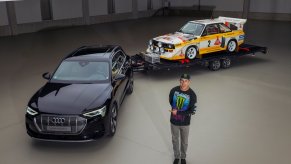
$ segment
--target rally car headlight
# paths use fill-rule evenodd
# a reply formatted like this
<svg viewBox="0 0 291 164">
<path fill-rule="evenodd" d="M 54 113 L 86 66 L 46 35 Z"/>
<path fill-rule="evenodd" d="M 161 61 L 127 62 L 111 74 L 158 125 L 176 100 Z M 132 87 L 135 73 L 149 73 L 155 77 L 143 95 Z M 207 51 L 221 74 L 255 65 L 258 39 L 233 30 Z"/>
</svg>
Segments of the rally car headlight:
<svg viewBox="0 0 291 164">
<path fill-rule="evenodd" d="M 106 110 L 106 106 L 103 107 L 92 111 L 82 114 L 84 115 L 82 116 L 90 117 L 94 117 L 100 115 L 103 117 L 105 116 Z"/>
<path fill-rule="evenodd" d="M 170 49 L 174 49 L 174 45 L 169 44 L 168 47 Z"/>
<path fill-rule="evenodd" d="M 157 45 L 159 46 L 157 47 L 162 47 L 162 43 L 160 42 L 159 41 Z"/>
<path fill-rule="evenodd" d="M 160 48 L 160 52 L 163 53 L 165 52 L 164 48 Z"/>
<path fill-rule="evenodd" d="M 155 47 L 154 50 L 154 52 L 158 53 L 159 52 L 159 48 L 157 47 Z"/>
<path fill-rule="evenodd" d="M 33 116 L 39 113 L 28 106 L 26 110 L 26 114 L 27 112 L 28 114 Z"/>
<path fill-rule="evenodd" d="M 152 45 L 153 43 L 153 41 L 151 40 L 149 40 L 149 45 Z"/>
</svg>

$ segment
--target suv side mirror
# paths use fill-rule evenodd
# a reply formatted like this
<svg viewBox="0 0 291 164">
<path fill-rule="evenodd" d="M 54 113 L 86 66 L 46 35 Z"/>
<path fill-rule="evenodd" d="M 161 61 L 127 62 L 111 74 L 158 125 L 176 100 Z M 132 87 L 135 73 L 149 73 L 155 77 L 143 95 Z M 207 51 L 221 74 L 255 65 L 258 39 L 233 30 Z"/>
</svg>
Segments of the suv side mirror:
<svg viewBox="0 0 291 164">
<path fill-rule="evenodd" d="M 42 76 L 44 79 L 49 80 L 51 77 L 50 73 L 48 72 L 44 73 L 43 72 Z"/>
<path fill-rule="evenodd" d="M 114 79 L 114 81 L 124 80 L 126 77 L 126 75 L 122 74 L 117 74 Z"/>
</svg>

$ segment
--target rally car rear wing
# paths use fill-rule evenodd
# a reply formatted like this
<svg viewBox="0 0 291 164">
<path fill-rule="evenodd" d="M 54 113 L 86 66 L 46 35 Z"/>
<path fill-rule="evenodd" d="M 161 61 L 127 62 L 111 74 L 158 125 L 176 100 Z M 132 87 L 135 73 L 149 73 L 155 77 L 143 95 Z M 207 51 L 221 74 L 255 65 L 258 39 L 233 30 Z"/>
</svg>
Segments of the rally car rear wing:
<svg viewBox="0 0 291 164">
<path fill-rule="evenodd" d="M 226 25 L 233 30 L 235 29 L 236 30 L 243 30 L 243 27 L 246 22 L 246 19 L 233 18 L 229 17 L 224 17 L 220 16 L 216 19 L 220 21 L 221 21 Z"/>
</svg>

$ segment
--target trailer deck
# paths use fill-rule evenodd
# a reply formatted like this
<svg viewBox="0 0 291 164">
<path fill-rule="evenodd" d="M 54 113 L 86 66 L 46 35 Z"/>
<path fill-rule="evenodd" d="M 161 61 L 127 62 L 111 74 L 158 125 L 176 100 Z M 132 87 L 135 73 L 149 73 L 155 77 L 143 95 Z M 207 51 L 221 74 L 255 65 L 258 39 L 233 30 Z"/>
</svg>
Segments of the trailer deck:
<svg viewBox="0 0 291 164">
<path fill-rule="evenodd" d="M 231 65 L 231 60 L 232 60 L 239 57 L 247 55 L 254 55 L 259 52 L 266 54 L 267 52 L 267 47 L 263 47 L 249 44 L 244 44 L 240 46 L 238 51 L 236 52 L 231 53 L 224 51 L 217 52 L 211 53 L 204 55 L 204 57 L 200 59 L 196 58 L 193 60 L 184 59 L 186 60 L 171 61 L 162 59 L 160 59 L 160 62 L 156 63 L 152 63 L 145 60 L 144 53 L 140 53 L 133 56 L 131 56 L 133 69 L 134 72 L 148 71 L 157 70 L 162 70 L 166 69 L 166 70 L 178 68 L 190 67 L 198 64 L 204 66 L 208 67 L 210 70 L 215 71 L 221 68 L 229 68 Z"/>
</svg>

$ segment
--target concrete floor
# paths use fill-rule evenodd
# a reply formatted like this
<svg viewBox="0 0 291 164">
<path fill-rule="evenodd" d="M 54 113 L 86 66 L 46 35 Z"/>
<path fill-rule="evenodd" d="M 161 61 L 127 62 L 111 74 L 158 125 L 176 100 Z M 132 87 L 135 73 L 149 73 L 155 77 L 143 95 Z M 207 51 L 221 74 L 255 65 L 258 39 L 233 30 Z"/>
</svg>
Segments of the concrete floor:
<svg viewBox="0 0 291 164">
<path fill-rule="evenodd" d="M 198 112 L 192 120 L 187 161 L 192 164 L 290 164 L 291 158 L 291 58 L 290 52 L 291 38 L 291 22 L 248 21 L 245 29 L 247 34 L 246 42 L 269 47 L 268 55 L 247 56 L 235 61 L 230 69 L 213 72 L 199 66 L 182 70 L 160 71 L 145 74 L 135 73 L 135 88 L 134 93 L 126 98 L 119 114 L 118 129 L 115 137 L 101 139 L 95 142 L 85 143 L 55 143 L 34 141 L 26 134 L 24 122 L 25 107 L 31 95 L 46 82 L 40 77 L 43 72 L 52 71 L 58 64 L 62 57 L 81 45 L 102 44 L 120 44 L 130 56 L 140 51 L 144 51 L 149 39 L 158 35 L 174 31 L 192 18 L 179 17 L 167 18 L 152 18 L 103 24 L 88 26 L 54 30 L 16 36 L 0 38 L 0 72 L 1 76 L 0 89 L 0 102 L 1 106 L 0 123 L 0 164 L 50 163 L 119 164 L 147 164 L 152 163 L 167 164 L 172 163 L 173 158 L 171 140 L 169 118 L 168 92 L 173 86 L 178 85 L 179 75 L 183 72 L 188 72 L 192 77 L 191 86 L 198 95 Z"/>
</svg>

